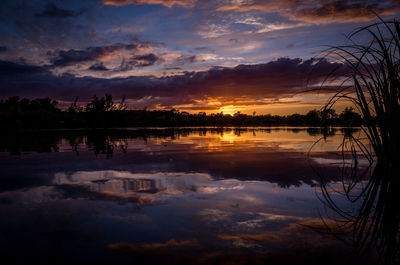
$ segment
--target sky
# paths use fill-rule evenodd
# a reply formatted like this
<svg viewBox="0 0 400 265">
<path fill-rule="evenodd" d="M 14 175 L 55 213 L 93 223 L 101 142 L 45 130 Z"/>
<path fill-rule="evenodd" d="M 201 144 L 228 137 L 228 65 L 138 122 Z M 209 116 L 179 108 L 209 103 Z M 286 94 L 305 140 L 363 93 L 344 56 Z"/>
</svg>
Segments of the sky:
<svg viewBox="0 0 400 265">
<path fill-rule="evenodd" d="M 326 76 L 333 71 L 344 67 L 340 61 L 324 57 L 327 46 L 349 44 L 347 37 L 353 30 L 377 21 L 376 13 L 384 19 L 397 18 L 400 13 L 400 1 L 396 0 L 163 0 L 87 0 L 83 1 L 27 0 L 1 0 L 0 5 L 0 98 L 4 99 L 13 96 L 33 98 L 48 97 L 58 100 L 61 107 L 67 107 L 78 95 L 80 104 L 88 102 L 94 95 L 102 96 L 106 93 L 112 94 L 115 100 L 125 97 L 129 109 L 176 109 L 193 113 L 199 112 L 232 114 L 236 112 L 264 114 L 279 114 L 304 113 L 311 109 L 320 108 L 331 96 L 329 89 L 305 93 L 310 89 L 320 87 Z M 367 36 L 360 35 L 360 41 L 368 41 Z"/>
</svg>

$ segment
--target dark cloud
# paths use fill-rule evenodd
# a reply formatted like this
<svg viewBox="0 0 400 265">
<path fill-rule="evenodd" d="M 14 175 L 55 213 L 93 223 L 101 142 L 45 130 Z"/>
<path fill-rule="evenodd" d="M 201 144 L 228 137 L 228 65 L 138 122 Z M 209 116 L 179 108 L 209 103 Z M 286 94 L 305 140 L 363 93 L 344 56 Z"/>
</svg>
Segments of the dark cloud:
<svg viewBox="0 0 400 265">
<path fill-rule="evenodd" d="M 94 43 L 98 43 L 99 35 L 94 26 L 95 8 L 91 8 L 92 1 L 76 1 L 76 3 L 71 3 L 74 1 L 36 1 L 14 0 L 2 0 L 0 3 L 0 19 L 2 22 L 0 26 L 1 30 L 0 43 L 1 44 L 13 49 L 14 54 L 21 50 L 32 53 L 39 52 L 43 54 L 46 50 L 64 47 L 94 46 Z M 75 8 L 64 8 L 64 3 L 67 5 L 73 5 Z M 46 5 L 48 3 L 57 2 L 57 7 L 53 4 Z"/>
<path fill-rule="evenodd" d="M 183 68 L 179 67 L 166 67 L 163 69 L 168 70 L 180 70 Z"/>
<path fill-rule="evenodd" d="M 45 67 L 31 65 L 27 64 L 23 64 L 7 61 L 0 61 L 0 76 L 7 76 L 24 75 L 41 74 L 48 73 L 48 69 L 47 71 Z"/>
<path fill-rule="evenodd" d="M 167 68 L 175 68 L 186 65 L 187 64 L 191 64 L 197 62 L 202 62 L 206 61 L 199 56 L 195 55 L 186 56 L 188 55 L 182 55 L 174 60 L 172 63 L 167 65 Z"/>
<path fill-rule="evenodd" d="M 279 98 L 283 96 L 289 96 L 305 90 L 307 86 L 318 84 L 330 73 L 335 69 L 345 68 L 340 64 L 322 60 L 312 59 L 306 60 L 286 58 L 282 58 L 265 64 L 247 65 L 239 65 L 233 68 L 216 67 L 206 71 L 196 72 L 187 72 L 181 75 L 161 77 L 147 76 L 134 76 L 123 78 L 114 78 L 108 79 L 104 78 L 84 77 L 77 78 L 71 75 L 64 75 L 60 77 L 52 75 L 40 75 L 42 68 L 35 67 L 31 68 L 13 63 L 8 63 L 14 66 L 15 71 L 27 68 L 27 72 L 38 72 L 36 76 L 21 77 L 17 79 L 4 75 L 0 81 L 2 82 L 1 95 L 6 96 L 18 95 L 35 97 L 42 96 L 48 96 L 58 99 L 69 99 L 73 101 L 73 97 L 78 96 L 82 99 L 87 99 L 96 94 L 110 93 L 117 97 L 125 96 L 132 101 L 138 100 L 143 104 L 154 106 L 158 104 L 164 106 L 171 106 L 190 103 L 199 98 L 218 97 L 228 100 L 245 97 L 250 99 L 269 98 Z M 9 67 L 2 67 L 3 71 L 10 71 Z M 145 56 L 144 58 L 152 58 L 152 56 Z"/>
<path fill-rule="evenodd" d="M 179 93 L 184 93 L 192 95 L 217 97 L 222 96 L 232 98 L 242 96 L 252 96 L 275 97 L 290 94 L 301 91 L 306 87 L 307 83 L 312 84 L 318 83 L 329 73 L 334 69 L 342 65 L 324 60 L 319 61 L 316 59 L 307 60 L 284 58 L 264 64 L 248 65 L 239 65 L 233 68 L 214 68 L 207 71 L 199 72 L 191 72 L 180 76 L 170 77 L 170 82 L 173 83 L 175 88 L 183 87 Z"/>
<path fill-rule="evenodd" d="M 289 0 L 273 0 L 268 2 L 262 1 L 257 1 L 253 3 L 224 5 L 216 9 L 219 11 L 250 11 L 257 10 L 267 12 L 276 12 L 283 16 L 293 20 L 303 21 L 313 23 L 347 22 L 368 21 L 376 18 L 376 14 L 382 15 L 394 15 L 400 11 L 400 2 L 397 0 L 316 0 L 309 1 Z"/>
<path fill-rule="evenodd" d="M 298 10 L 297 18 L 301 20 L 311 22 L 316 21 L 331 21 L 338 22 L 361 21 L 367 21 L 376 18 L 376 13 L 382 15 L 392 15 L 400 10 L 400 2 L 396 1 L 368 0 L 370 1 L 348 0 L 340 0 L 338 1 L 320 1 L 318 6 L 314 8 L 305 7 Z"/>
<path fill-rule="evenodd" d="M 196 0 L 102 0 L 102 3 L 105 5 L 123 6 L 127 5 L 136 4 L 156 4 L 163 5 L 167 7 L 177 6 L 188 7 L 194 7 L 195 3 L 198 1 Z"/>
<path fill-rule="evenodd" d="M 36 14 L 37 17 L 54 18 L 61 18 L 76 17 L 80 15 L 85 12 L 83 9 L 78 11 L 76 11 L 65 9 L 58 8 L 55 4 L 52 3 L 48 3 L 44 11 L 41 13 Z"/>
<path fill-rule="evenodd" d="M 199 61 L 199 60 L 198 56 L 194 55 L 192 56 L 181 56 L 178 58 L 177 58 L 176 62 L 180 65 L 188 64 L 189 63 L 193 63 Z"/>
<path fill-rule="evenodd" d="M 150 54 L 140 55 L 139 55 L 132 57 L 131 62 L 133 62 L 136 67 L 142 67 L 154 65 L 158 60 L 160 60 L 155 54 L 151 53 Z"/>
<path fill-rule="evenodd" d="M 5 46 L 0 46 L 0 53 L 8 51 L 8 48 Z"/>
<path fill-rule="evenodd" d="M 48 53 L 48 55 L 52 56 L 52 62 L 54 66 L 63 66 L 72 65 L 84 62 L 99 60 L 108 56 L 117 51 L 128 50 L 135 51 L 139 51 L 144 48 L 149 48 L 149 45 L 145 44 L 113 44 L 115 45 L 93 47 L 89 47 L 84 50 L 77 50 L 73 49 L 67 50 L 62 50 Z"/>
<path fill-rule="evenodd" d="M 149 54 L 139 55 L 132 56 L 129 60 L 125 60 L 125 59 L 122 61 L 120 67 L 116 70 L 123 71 L 127 71 L 131 70 L 136 67 L 136 68 L 152 66 L 153 65 L 160 61 L 163 61 L 159 57 L 152 53 Z"/>
<path fill-rule="evenodd" d="M 97 71 L 107 71 L 110 69 L 106 68 L 106 66 L 101 62 L 97 62 L 99 63 L 96 63 L 92 65 L 88 68 L 88 70 Z"/>
</svg>

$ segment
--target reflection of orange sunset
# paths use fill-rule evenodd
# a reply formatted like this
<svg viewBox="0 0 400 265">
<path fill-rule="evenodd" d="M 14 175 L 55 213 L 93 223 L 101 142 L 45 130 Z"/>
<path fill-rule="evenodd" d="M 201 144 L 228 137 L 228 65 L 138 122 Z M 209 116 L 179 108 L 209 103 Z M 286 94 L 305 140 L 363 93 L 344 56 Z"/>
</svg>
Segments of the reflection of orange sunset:
<svg viewBox="0 0 400 265">
<path fill-rule="evenodd" d="M 248 140 L 248 134 L 246 133 L 245 137 L 242 137 L 242 135 L 238 134 L 233 131 L 229 131 L 231 132 L 226 132 L 223 134 L 218 136 L 221 142 L 233 143 L 239 141 L 243 141 Z"/>
<path fill-rule="evenodd" d="M 0 141 L 0 213 L 7 218 L 0 218 L 1 261 L 5 264 L 156 264 L 236 265 L 253 264 L 353 264 L 400 264 L 400 211 L 398 205 L 400 185 L 396 178 L 399 143 L 395 117 L 400 115 L 399 97 L 400 77 L 400 0 L 32 0 L 0 0 L 0 121 L 2 125 Z"/>
</svg>

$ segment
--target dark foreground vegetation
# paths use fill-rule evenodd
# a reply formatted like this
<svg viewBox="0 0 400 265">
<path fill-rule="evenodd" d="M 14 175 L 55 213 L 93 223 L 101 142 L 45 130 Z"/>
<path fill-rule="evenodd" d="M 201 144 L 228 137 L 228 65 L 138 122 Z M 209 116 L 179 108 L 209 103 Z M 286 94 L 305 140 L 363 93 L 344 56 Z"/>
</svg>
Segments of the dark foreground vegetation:
<svg viewBox="0 0 400 265">
<path fill-rule="evenodd" d="M 327 180 L 322 187 L 322 194 L 327 206 L 340 217 L 336 230 L 329 229 L 329 233 L 336 232 L 337 236 L 347 230 L 351 232 L 353 240 L 355 258 L 362 256 L 372 257 L 374 252 L 378 258 L 377 262 L 372 264 L 400 264 L 400 208 L 397 202 L 400 200 L 399 192 L 400 188 L 400 127 L 398 123 L 400 114 L 400 21 L 396 19 L 389 21 L 381 21 L 357 30 L 349 36 L 351 45 L 333 46 L 330 50 L 332 56 L 345 62 L 351 71 L 349 78 L 351 85 L 340 87 L 328 105 L 327 110 L 337 102 L 343 99 L 352 101 L 354 107 L 358 109 L 363 121 L 363 133 L 368 141 L 368 145 L 363 144 L 364 138 L 357 138 L 351 137 L 344 140 L 343 151 L 350 151 L 354 157 L 349 170 L 343 170 L 343 176 L 348 178 L 342 183 L 343 188 L 333 192 Z M 360 154 L 370 161 L 369 170 L 361 169 L 357 159 Z M 353 207 L 344 208 L 337 205 L 336 195 L 345 197 Z M 364 33 L 371 38 L 366 43 L 359 39 Z M 359 263 L 356 259 L 354 263 Z"/>
<path fill-rule="evenodd" d="M 106 94 L 105 97 L 98 98 L 96 95 L 92 99 L 85 107 L 78 106 L 77 100 L 66 110 L 62 110 L 57 107 L 58 102 L 49 98 L 43 98 L 31 100 L 26 98 L 12 97 L 8 99 L 0 101 L 0 123 L 4 128 L 13 129 L 62 129 L 85 128 L 117 128 L 151 126 L 249 126 L 272 125 L 301 125 L 324 126 L 332 125 L 347 126 L 360 126 L 362 122 L 360 115 L 351 108 L 347 108 L 338 115 L 333 108 L 324 111 L 312 110 L 304 115 L 298 114 L 294 114 L 286 116 L 270 115 L 249 115 L 238 112 L 233 115 L 220 113 L 214 114 L 207 114 L 203 112 L 196 114 L 191 114 L 173 109 L 169 110 L 127 110 L 123 100 L 119 103 L 114 103 L 111 95 Z"/>
</svg>

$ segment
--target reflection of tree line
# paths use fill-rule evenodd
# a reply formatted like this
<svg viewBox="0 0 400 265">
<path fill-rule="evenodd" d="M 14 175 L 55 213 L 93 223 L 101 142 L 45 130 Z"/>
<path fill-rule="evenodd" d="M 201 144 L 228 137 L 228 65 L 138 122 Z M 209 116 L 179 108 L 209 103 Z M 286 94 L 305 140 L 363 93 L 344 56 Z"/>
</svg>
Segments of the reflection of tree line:
<svg viewBox="0 0 400 265">
<path fill-rule="evenodd" d="M 192 135 L 196 135 L 204 137 L 208 135 L 213 136 L 217 135 L 222 137 L 226 134 L 233 134 L 239 137 L 244 133 L 250 133 L 254 136 L 258 133 L 270 133 L 273 131 L 289 131 L 294 133 L 305 132 L 311 136 L 320 136 L 324 138 L 336 135 L 338 133 L 350 135 L 360 129 L 352 128 L 319 127 L 301 128 L 221 128 L 175 128 L 153 129 L 89 130 L 38 131 L 13 133 L 14 134 L 6 133 L 0 135 L 0 151 L 4 151 L 18 155 L 23 153 L 36 152 L 40 153 L 45 152 L 58 152 L 62 141 L 66 141 L 75 153 L 79 155 L 79 147 L 82 145 L 91 150 L 97 155 L 104 154 L 110 158 L 115 150 L 119 150 L 125 153 L 127 151 L 129 139 L 142 139 L 145 144 L 150 139 L 168 139 L 173 140 Z"/>
<path fill-rule="evenodd" d="M 57 107 L 58 102 L 47 98 L 30 100 L 25 98 L 13 97 L 0 102 L 0 122 L 5 128 L 12 129 L 39 129 L 74 128 L 111 128 L 153 126 L 235 126 L 268 125 L 301 125 L 326 126 L 330 125 L 351 126 L 357 126 L 361 125 L 361 120 L 360 115 L 354 112 L 352 108 L 347 108 L 338 115 L 333 109 L 321 110 L 311 110 L 306 115 L 296 114 L 282 116 L 266 114 L 268 115 L 249 115 L 238 112 L 233 115 L 223 114 L 224 113 L 208 114 L 201 112 L 194 114 L 179 111 L 174 109 L 170 110 L 127 110 L 123 99 L 120 103 L 114 103 L 111 96 L 107 94 L 99 99 L 96 95 L 84 108 L 77 105 L 77 99 L 68 109 L 63 111 Z"/>
</svg>

